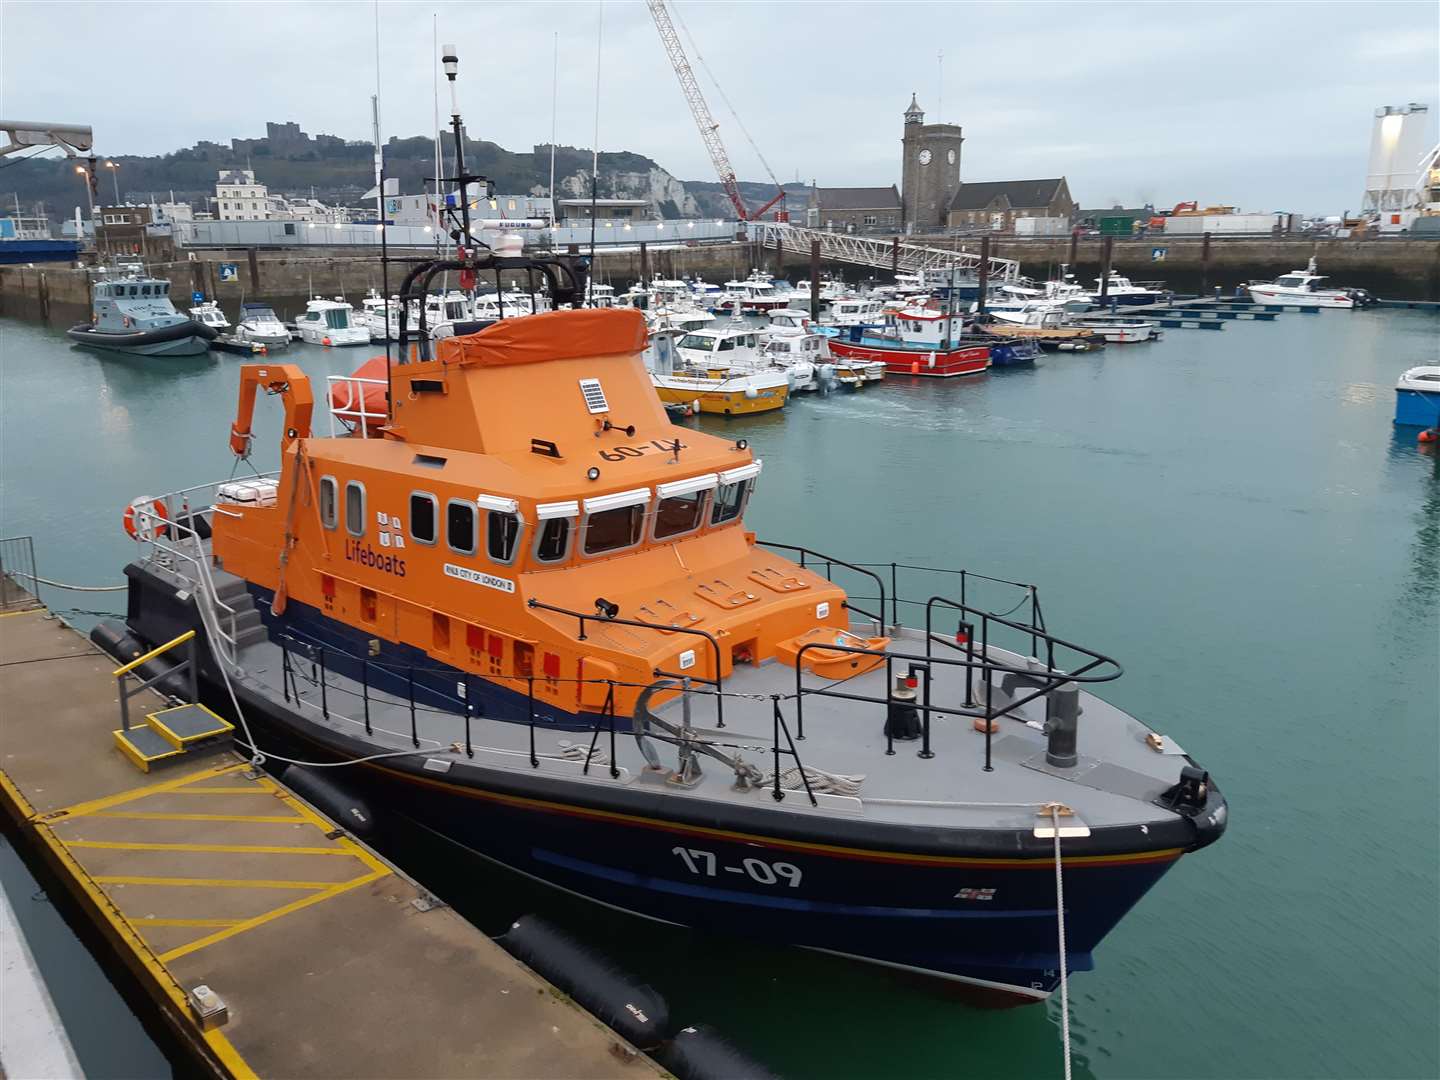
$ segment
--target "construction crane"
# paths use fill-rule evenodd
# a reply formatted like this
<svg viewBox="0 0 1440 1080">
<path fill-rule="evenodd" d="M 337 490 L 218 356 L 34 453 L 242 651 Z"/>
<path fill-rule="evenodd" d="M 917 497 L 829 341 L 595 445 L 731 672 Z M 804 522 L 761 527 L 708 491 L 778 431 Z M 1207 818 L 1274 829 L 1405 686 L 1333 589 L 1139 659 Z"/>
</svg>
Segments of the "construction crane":
<svg viewBox="0 0 1440 1080">
<path fill-rule="evenodd" d="M 748 210 L 740 192 L 736 175 L 714 119 L 704 98 L 663 0 L 645 0 L 650 12 L 718 177 L 740 220 L 745 221 L 756 220 L 784 198 L 785 192 L 781 187 L 772 199 L 752 214 Z"/>
</svg>

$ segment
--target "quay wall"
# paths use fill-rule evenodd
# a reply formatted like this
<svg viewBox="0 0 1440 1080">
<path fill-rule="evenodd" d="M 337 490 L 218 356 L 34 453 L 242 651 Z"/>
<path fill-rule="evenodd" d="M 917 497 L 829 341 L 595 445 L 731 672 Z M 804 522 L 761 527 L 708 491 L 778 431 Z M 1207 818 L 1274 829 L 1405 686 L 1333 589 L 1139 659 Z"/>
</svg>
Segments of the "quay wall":
<svg viewBox="0 0 1440 1080">
<path fill-rule="evenodd" d="M 1179 292 L 1208 292 L 1219 286 L 1228 293 L 1251 278 L 1268 279 L 1304 266 L 1312 254 L 1336 284 L 1364 288 L 1384 298 L 1440 301 L 1440 241 L 1410 239 L 1322 240 L 1279 238 L 1154 238 L 1115 238 L 1111 266 L 1135 280 L 1163 280 Z M 233 317 L 241 300 L 268 303 L 284 318 L 300 313 L 308 296 L 344 294 L 353 303 L 381 284 L 381 269 L 377 256 L 340 248 L 285 252 L 253 250 L 200 250 L 184 261 L 149 264 L 151 272 L 169 279 L 179 308 L 193 290 L 217 298 Z M 64 325 L 88 318 L 94 268 L 51 265 L 0 267 L 0 314 Z M 793 280 L 809 276 L 807 257 L 763 249 L 753 243 L 732 243 L 646 252 L 651 274 L 669 277 L 701 276 L 718 283 L 758 266 Z M 995 237 L 991 245 L 992 255 L 1020 260 L 1025 275 L 1043 280 L 1065 263 L 1084 285 L 1098 275 L 1102 257 L 1102 238 L 1042 238 Z M 601 253 L 596 257 L 597 279 L 624 289 L 642 273 L 639 251 Z M 884 272 L 847 264 L 826 264 L 825 271 L 855 281 Z M 977 239 L 923 238 L 925 245 L 979 252 Z M 236 264 L 237 281 L 220 283 L 218 269 L 221 262 Z M 390 290 L 397 289 L 405 268 L 400 263 L 390 267 Z"/>
</svg>

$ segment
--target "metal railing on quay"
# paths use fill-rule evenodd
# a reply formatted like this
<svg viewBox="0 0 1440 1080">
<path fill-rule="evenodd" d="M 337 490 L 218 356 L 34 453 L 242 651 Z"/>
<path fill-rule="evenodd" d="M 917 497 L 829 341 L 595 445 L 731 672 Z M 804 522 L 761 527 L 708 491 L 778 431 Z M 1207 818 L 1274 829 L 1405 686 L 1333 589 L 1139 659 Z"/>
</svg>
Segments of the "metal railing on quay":
<svg viewBox="0 0 1440 1080">
<path fill-rule="evenodd" d="M 27 535 L 0 539 L 0 611 L 21 610 L 34 606 L 40 602 L 40 583 L 37 574 L 33 537 Z"/>
</svg>

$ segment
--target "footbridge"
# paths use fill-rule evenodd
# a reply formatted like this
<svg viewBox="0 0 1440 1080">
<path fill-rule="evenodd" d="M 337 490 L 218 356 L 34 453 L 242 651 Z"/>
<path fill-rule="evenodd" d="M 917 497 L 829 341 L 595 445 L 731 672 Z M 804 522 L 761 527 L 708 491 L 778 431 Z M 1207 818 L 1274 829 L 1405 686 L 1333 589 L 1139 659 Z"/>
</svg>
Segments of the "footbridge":
<svg viewBox="0 0 1440 1080">
<path fill-rule="evenodd" d="M 978 276 L 982 259 L 980 255 L 957 250 L 929 247 L 901 241 L 806 228 L 786 223 L 760 221 L 747 223 L 751 238 L 767 249 L 778 249 L 808 256 L 817 240 L 822 259 L 893 271 L 913 273 L 956 270 L 967 277 Z M 1014 259 L 988 258 L 989 280 L 996 283 L 1014 283 L 1020 279 L 1020 263 Z"/>
</svg>

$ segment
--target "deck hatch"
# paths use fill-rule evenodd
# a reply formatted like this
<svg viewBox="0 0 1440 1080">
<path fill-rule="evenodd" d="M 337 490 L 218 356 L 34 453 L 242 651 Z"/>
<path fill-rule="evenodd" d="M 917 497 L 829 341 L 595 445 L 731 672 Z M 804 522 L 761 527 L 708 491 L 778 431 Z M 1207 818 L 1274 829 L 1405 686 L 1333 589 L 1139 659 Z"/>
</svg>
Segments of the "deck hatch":
<svg viewBox="0 0 1440 1080">
<path fill-rule="evenodd" d="M 608 402 L 599 378 L 579 379 L 579 385 L 583 395 L 588 412 L 592 414 L 604 413 L 609 411 Z"/>
</svg>

